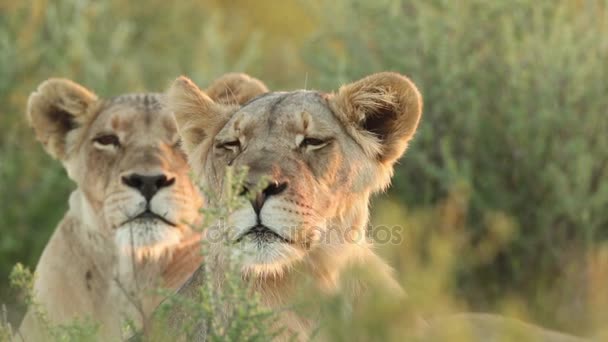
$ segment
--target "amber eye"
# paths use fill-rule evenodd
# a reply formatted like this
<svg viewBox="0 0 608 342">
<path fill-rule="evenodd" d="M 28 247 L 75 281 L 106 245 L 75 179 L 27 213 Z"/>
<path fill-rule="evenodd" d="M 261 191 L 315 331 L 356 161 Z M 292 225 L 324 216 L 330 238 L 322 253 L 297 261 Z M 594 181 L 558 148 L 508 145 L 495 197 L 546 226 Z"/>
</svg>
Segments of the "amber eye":
<svg viewBox="0 0 608 342">
<path fill-rule="evenodd" d="M 224 142 L 216 144 L 216 148 L 220 148 L 229 150 L 234 151 L 239 149 L 240 147 L 240 142 L 239 140 L 236 140 L 232 141 Z"/>
<path fill-rule="evenodd" d="M 320 148 L 326 145 L 331 141 L 329 140 L 316 138 L 310 137 L 306 137 L 308 138 L 304 138 L 301 142 L 299 146 L 304 148 L 307 147 L 316 148 Z"/>
<path fill-rule="evenodd" d="M 325 143 L 326 142 L 322 140 L 317 138 L 304 138 L 301 144 L 304 146 L 317 146 L 321 145 Z"/>
<path fill-rule="evenodd" d="M 109 135 L 104 135 L 94 138 L 93 141 L 95 143 L 104 146 L 111 146 L 118 147 L 120 146 L 120 142 L 118 137 L 117 136 L 112 134 L 107 134 Z"/>
</svg>

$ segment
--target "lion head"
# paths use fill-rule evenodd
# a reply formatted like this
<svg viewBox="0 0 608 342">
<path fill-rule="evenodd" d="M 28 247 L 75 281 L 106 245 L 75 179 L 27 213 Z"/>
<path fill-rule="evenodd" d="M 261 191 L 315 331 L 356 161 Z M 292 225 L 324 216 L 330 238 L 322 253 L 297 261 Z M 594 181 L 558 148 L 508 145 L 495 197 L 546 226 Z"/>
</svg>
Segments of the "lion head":
<svg viewBox="0 0 608 342">
<path fill-rule="evenodd" d="M 50 79 L 41 84 L 28 100 L 27 117 L 37 136 L 49 154 L 62 162 L 70 178 L 77 183 L 80 197 L 70 199 L 81 210 L 84 223 L 115 237 L 115 241 L 123 247 L 134 246 L 140 254 L 153 254 L 163 250 L 163 246 L 174 244 L 190 232 L 190 226 L 197 220 L 202 200 L 198 190 L 191 181 L 185 156 L 179 146 L 181 142 L 172 113 L 162 107 L 163 95 L 150 93 L 123 95 L 106 100 L 98 98 L 93 92 L 67 79 Z M 240 102 L 267 90 L 264 85 L 241 74 L 227 74 L 210 86 L 208 90 L 216 101 L 223 103 Z"/>
<path fill-rule="evenodd" d="M 333 284 L 342 265 L 359 256 L 371 254 L 365 232 L 368 216 L 368 203 L 370 195 L 386 188 L 389 184 L 395 163 L 403 154 L 417 127 L 421 116 L 422 102 L 418 90 L 410 80 L 396 73 L 378 73 L 342 87 L 335 94 L 315 91 L 272 92 L 258 97 L 241 106 L 228 106 L 217 102 L 185 77 L 177 79 L 168 93 L 168 103 L 175 116 L 189 161 L 197 177 L 210 189 L 224 189 L 226 167 L 249 169 L 242 195 L 249 193 L 263 178 L 269 184 L 251 197 L 248 204 L 230 215 L 229 249 L 243 254 L 243 274 L 256 279 L 281 278 L 297 265 L 304 265 L 320 281 Z M 207 237 L 214 237 L 211 230 Z"/>
<path fill-rule="evenodd" d="M 201 235 L 190 228 L 202 218 L 199 211 L 203 201 L 197 186 L 191 181 L 190 170 L 183 152 L 174 117 L 164 106 L 164 95 L 151 93 L 123 95 L 108 99 L 100 99 L 91 91 L 67 79 L 51 79 L 44 82 L 29 96 L 27 118 L 39 140 L 51 156 L 62 162 L 69 176 L 78 186 L 70 197 L 69 210 L 46 247 L 36 269 L 37 277 L 34 286 L 36 294 L 54 322 L 62 323 L 86 314 L 101 323 L 104 336 L 113 339 L 120 335 L 121 317 L 140 320 L 139 314 L 149 314 L 162 298 L 148 293 L 158 286 L 177 288 L 201 262 L 198 244 Z M 240 103 L 268 90 L 262 83 L 243 74 L 227 74 L 212 83 L 207 90 L 213 100 L 223 104 Z M 25 333 L 37 331 L 34 315 L 28 314 L 23 324 Z M 135 299 L 141 302 L 142 307 L 136 308 L 131 304 Z M 57 268 L 69 264 L 70 268 L 58 273 Z"/>
<path fill-rule="evenodd" d="M 107 236 L 112 236 L 122 249 L 131 245 L 142 254 L 162 251 L 167 246 L 178 243 L 183 236 L 190 233 L 190 226 L 198 217 L 198 210 L 203 200 L 188 176 L 189 168 L 181 152 L 175 122 L 170 113 L 161 108 L 161 94 L 141 94 L 123 95 L 107 100 L 98 99 L 95 94 L 74 82 L 64 79 L 51 79 L 41 84 L 29 98 L 27 116 L 37 136 L 49 154 L 62 162 L 70 178 L 78 184 L 78 193 L 70 198 L 72 208 L 77 208 L 83 223 Z"/>
</svg>

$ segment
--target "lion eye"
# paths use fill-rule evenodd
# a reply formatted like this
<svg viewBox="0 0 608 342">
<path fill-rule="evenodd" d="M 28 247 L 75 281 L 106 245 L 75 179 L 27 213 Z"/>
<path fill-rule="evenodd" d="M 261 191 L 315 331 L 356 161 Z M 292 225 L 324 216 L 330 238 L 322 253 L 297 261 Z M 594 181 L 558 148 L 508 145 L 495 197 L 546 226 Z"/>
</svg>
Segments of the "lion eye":
<svg viewBox="0 0 608 342">
<path fill-rule="evenodd" d="M 317 149 L 323 147 L 329 143 L 331 141 L 322 139 L 310 137 L 303 138 L 300 144 L 300 147 L 304 148 L 309 147 L 315 149 Z"/>
<path fill-rule="evenodd" d="M 118 147 L 120 146 L 120 142 L 119 138 L 115 135 L 111 134 L 107 134 L 109 135 L 104 135 L 94 138 L 93 141 L 95 143 L 102 146 L 110 146 Z"/>
<path fill-rule="evenodd" d="M 302 140 L 302 145 L 314 146 L 318 146 L 323 144 L 326 142 L 322 140 L 315 138 L 306 138 Z"/>
<path fill-rule="evenodd" d="M 217 144 L 216 147 L 233 151 L 239 149 L 240 147 L 240 141 L 238 140 L 233 140 L 235 141 L 231 141 L 220 143 Z"/>
</svg>

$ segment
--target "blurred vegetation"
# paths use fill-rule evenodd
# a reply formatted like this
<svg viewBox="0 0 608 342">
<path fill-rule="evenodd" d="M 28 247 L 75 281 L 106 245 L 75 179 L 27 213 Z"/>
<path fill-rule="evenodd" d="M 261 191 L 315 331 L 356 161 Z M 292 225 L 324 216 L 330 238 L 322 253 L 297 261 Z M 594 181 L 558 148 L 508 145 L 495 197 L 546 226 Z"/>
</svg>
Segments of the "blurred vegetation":
<svg viewBox="0 0 608 342">
<path fill-rule="evenodd" d="M 18 260 L 33 268 L 49 236 L 65 210 L 72 185 L 59 164 L 46 156 L 26 125 L 23 115 L 28 94 L 43 80 L 52 76 L 68 77 L 107 97 L 126 92 L 163 90 L 176 75 L 187 74 L 203 85 L 226 71 L 245 71 L 265 81 L 273 89 L 316 88 L 328 91 L 373 72 L 392 69 L 410 76 L 421 89 L 426 104 L 419 132 L 397 170 L 389 197 L 372 205 L 375 224 L 404 226 L 404 244 L 380 246 L 380 252 L 396 267 L 410 296 L 408 303 L 370 310 L 366 323 L 347 325 L 373 329 L 383 317 L 408 317 L 413 310 L 431 314 L 464 310 L 501 312 L 547 326 L 584 335 L 596 333 L 608 316 L 608 152 L 608 1 L 598 0 L 539 1 L 429 0 L 336 0 L 330 4 L 317 1 L 182 1 L 174 3 L 152 0 L 143 5 L 134 2 L 69 0 L 16 2 L 0 0 L 0 265 L 0 301 L 14 306 L 14 297 L 8 291 L 8 272 Z M 387 337 L 403 327 L 398 318 L 382 324 Z"/>
<path fill-rule="evenodd" d="M 69 323 L 55 326 L 52 322 L 45 308 L 37 300 L 33 291 L 34 281 L 34 274 L 20 263 L 17 263 L 11 272 L 10 277 L 11 288 L 12 287 L 20 291 L 23 296 L 24 302 L 31 309 L 42 329 L 52 341 L 97 341 L 96 336 L 99 328 L 98 323 L 92 321 L 86 317 L 80 317 Z M 0 323 L 0 341 L 13 341 L 8 338 L 15 335 L 20 340 L 24 338 L 17 332 L 18 326 L 13 328 L 9 321 Z"/>
<path fill-rule="evenodd" d="M 424 209 L 452 196 L 458 205 L 440 216 L 442 220 L 428 230 L 455 230 L 463 241 L 451 270 L 455 294 L 478 310 L 491 310 L 508 298 L 511 303 L 516 299 L 537 320 L 547 325 L 577 330 L 589 323 L 588 309 L 597 299 L 598 282 L 606 284 L 608 277 L 595 279 L 590 264 L 606 252 L 608 232 L 608 115 L 605 97 L 608 75 L 608 13 L 605 1 L 513 1 L 509 2 L 467 1 L 381 1 L 339 1 L 325 10 L 323 22 L 328 24 L 306 51 L 307 59 L 319 73 L 322 87 L 331 86 L 380 70 L 396 70 L 408 73 L 420 88 L 425 99 L 425 107 L 421 129 L 395 177 L 391 192 L 401 205 Z"/>
</svg>

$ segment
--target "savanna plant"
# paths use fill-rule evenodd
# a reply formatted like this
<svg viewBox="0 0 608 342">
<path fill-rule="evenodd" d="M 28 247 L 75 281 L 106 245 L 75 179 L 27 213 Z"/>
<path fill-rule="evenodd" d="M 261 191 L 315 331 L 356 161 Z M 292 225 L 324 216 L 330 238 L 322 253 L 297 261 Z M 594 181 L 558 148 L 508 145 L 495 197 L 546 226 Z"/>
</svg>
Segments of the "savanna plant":
<svg viewBox="0 0 608 342">
<path fill-rule="evenodd" d="M 206 236 L 202 244 L 204 260 L 203 265 L 195 272 L 204 279 L 209 279 L 191 293 L 167 294 L 167 298 L 159 307 L 153 319 L 149 333 L 140 336 L 143 340 L 162 341 L 178 338 L 187 341 L 203 339 L 211 341 L 269 341 L 282 332 L 271 328 L 271 324 L 276 318 L 277 313 L 263 307 L 259 296 L 252 291 L 251 286 L 241 275 L 241 264 L 242 255 L 230 255 L 229 262 L 224 265 L 221 290 L 214 281 L 210 279 L 210 269 L 212 261 L 206 259 L 209 243 L 221 243 L 230 244 L 235 239 L 231 230 L 230 214 L 241 207 L 256 194 L 266 187 L 267 180 L 261 180 L 256 186 L 252 187 L 246 197 L 241 194 L 246 180 L 247 168 L 236 170 L 230 166 L 226 170 L 226 182 L 222 191 L 213 191 L 209 189 L 201 189 L 208 202 L 215 205 L 201 208 L 204 218 L 203 228 L 212 225 L 222 225 L 227 229 L 222 229 L 222 236 Z M 180 316 L 180 326 L 176 329 L 170 322 L 179 320 L 176 315 Z"/>
<path fill-rule="evenodd" d="M 37 302 L 35 295 L 33 291 L 34 276 L 29 269 L 25 268 L 22 264 L 17 264 L 13 269 L 10 276 L 11 286 L 20 291 L 27 306 L 32 308 L 32 312 L 35 314 L 45 332 L 53 341 L 62 342 L 97 341 L 96 337 L 98 324 L 85 317 L 79 318 L 68 324 L 64 324 L 56 325 L 51 322 L 43 306 Z M 19 333 L 11 329 L 6 331 L 5 335 L 0 335 L 8 341 L 24 341 Z"/>
<path fill-rule="evenodd" d="M 155 315 L 139 332 L 134 323 L 134 317 L 123 317 L 125 333 L 134 335 L 129 340 L 136 341 L 166 341 L 184 337 L 186 341 L 195 339 L 199 331 L 205 331 L 207 340 L 214 341 L 267 341 L 280 334 L 269 326 L 277 314 L 263 307 L 259 299 L 251 290 L 249 284 L 242 279 L 239 264 L 240 257 L 235 255 L 224 271 L 223 286 L 221 291 L 210 282 L 205 283 L 195 290 L 197 295 L 187 297 L 171 293 L 167 290 L 159 289 L 154 291 L 168 297 L 157 310 Z M 67 324 L 57 325 L 52 323 L 42 305 L 37 302 L 32 288 L 34 275 L 21 264 L 16 264 L 11 274 L 11 285 L 20 291 L 26 305 L 31 308 L 41 323 L 46 334 L 53 341 L 97 341 L 98 324 L 84 317 Z M 201 210 L 204 216 L 204 223 L 196 228 L 202 230 L 211 224 L 231 225 L 227 219 L 233 211 L 241 207 L 248 197 L 241 194 L 247 171 L 227 168 L 226 187 L 220 199 L 217 191 L 200 190 L 214 203 L 219 203 L 214 207 L 206 207 Z M 177 333 L 167 328 L 165 323 L 175 318 L 171 316 L 177 307 L 189 316 Z M 20 341 L 20 337 L 4 319 L 0 331 L 0 337 L 10 340 Z M 251 189 L 251 193 L 255 194 L 265 187 L 263 180 L 259 185 Z M 216 237 L 214 243 L 229 243 L 229 237 Z M 206 245 L 210 242 L 204 242 L 201 249 L 205 257 Z M 207 272 L 202 266 L 199 272 Z M 226 229 L 226 234 L 230 234 L 230 230 Z"/>
<path fill-rule="evenodd" d="M 535 321 L 568 330 L 584 332 L 598 326 L 596 317 L 608 303 L 596 289 L 606 282 L 596 275 L 605 273 L 604 251 L 608 245 L 608 131 L 606 85 L 608 77 L 608 3 L 604 1 L 482 1 L 340 0 L 325 4 L 319 13 L 322 30 L 306 50 L 306 58 L 317 70 L 315 77 L 323 87 L 332 88 L 338 83 L 380 70 L 393 70 L 407 74 L 418 84 L 425 99 L 424 121 L 411 146 L 406 163 L 396 170 L 391 195 L 402 204 L 422 210 L 439 204 L 449 195 L 457 192 L 461 209 L 444 215 L 456 215 L 449 225 L 428 226 L 429 231 L 455 230 L 462 241 L 457 262 L 451 270 L 453 296 L 464 299 L 475 310 L 498 311 L 514 302 Z M 424 249 L 428 246 L 409 246 Z"/>
<path fill-rule="evenodd" d="M 0 341 L 4 342 L 6 341 L 10 341 L 14 334 L 14 331 L 12 326 L 8 320 L 8 318 L 7 309 L 5 305 L 2 305 L 1 310 L 2 310 L 0 314 Z"/>
</svg>

